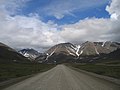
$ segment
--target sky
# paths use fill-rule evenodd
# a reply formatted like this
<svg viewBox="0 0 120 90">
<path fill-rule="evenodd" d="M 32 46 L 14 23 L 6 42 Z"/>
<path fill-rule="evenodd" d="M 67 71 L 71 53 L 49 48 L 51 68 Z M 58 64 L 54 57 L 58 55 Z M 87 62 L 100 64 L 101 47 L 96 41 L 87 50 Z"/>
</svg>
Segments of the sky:
<svg viewBox="0 0 120 90">
<path fill-rule="evenodd" d="M 120 0 L 0 0 L 0 42 L 4 43 L 12 47 L 17 49 L 28 48 L 33 48 L 42 52 L 46 50 L 48 48 L 56 44 L 61 43 L 70 42 L 76 44 L 80 44 L 81 42 L 90 41 L 94 42 L 95 41 L 116 41 L 120 42 Z"/>
</svg>

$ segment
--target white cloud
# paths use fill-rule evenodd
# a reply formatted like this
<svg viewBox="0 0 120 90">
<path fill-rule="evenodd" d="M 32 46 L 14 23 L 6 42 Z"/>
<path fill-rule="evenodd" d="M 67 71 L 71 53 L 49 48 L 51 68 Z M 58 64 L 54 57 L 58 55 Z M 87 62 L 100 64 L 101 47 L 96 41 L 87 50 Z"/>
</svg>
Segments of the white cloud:
<svg viewBox="0 0 120 90">
<path fill-rule="evenodd" d="M 26 16 L 21 16 L 17 15 L 13 17 L 10 16 L 10 12 L 7 11 L 5 7 L 6 6 L 1 6 L 4 5 L 8 5 L 8 2 L 3 0 L 4 1 L 0 1 L 0 11 L 1 9 L 0 16 L 0 29 L 1 27 L 0 33 L 1 33 L 0 37 L 0 41 L 9 45 L 15 48 L 22 48 L 33 47 L 38 49 L 39 48 L 43 48 L 51 46 L 57 43 L 64 42 L 64 40 L 62 40 L 62 38 L 58 35 L 59 33 L 57 30 L 58 25 L 56 24 L 53 23 L 55 22 L 50 21 L 47 23 L 45 23 L 38 19 L 37 14 L 33 14 L 28 17 Z M 10 2 L 10 4 L 13 3 L 15 2 Z"/>
<path fill-rule="evenodd" d="M 65 25 L 64 24 L 63 29 L 61 33 L 61 36 L 67 40 L 68 41 L 72 41 L 70 42 L 76 41 L 80 41 L 78 40 L 85 41 L 87 40 L 92 41 L 98 41 L 102 40 L 101 35 L 103 35 L 107 33 L 108 31 L 109 33 L 110 27 L 110 22 L 109 24 L 110 20 L 109 19 L 105 19 L 101 18 L 102 19 L 92 18 L 88 18 L 83 20 L 82 20 L 74 24 L 69 25 Z"/>
<path fill-rule="evenodd" d="M 101 18 L 100 19 L 94 18 L 88 18 L 80 21 L 74 24 L 65 25 L 62 27 L 63 29 L 61 33 L 61 36 L 67 41 L 75 42 L 79 42 L 79 40 L 86 41 L 86 40 L 93 41 L 104 41 L 108 40 L 119 41 L 120 43 L 120 11 L 119 13 L 120 9 L 120 4 L 119 6 L 120 0 L 112 0 L 111 4 L 108 6 L 106 6 L 106 10 L 110 13 L 111 17 L 112 18 L 107 19 Z"/>
<path fill-rule="evenodd" d="M 111 19 L 116 20 L 118 19 L 118 15 L 115 13 L 111 15 Z"/>
<path fill-rule="evenodd" d="M 83 20 L 80 20 L 80 21 L 73 24 L 64 25 L 60 26 L 56 24 L 52 21 L 48 21 L 47 23 L 42 22 L 40 19 L 39 20 L 37 14 L 32 14 L 32 15 L 28 17 L 26 16 L 21 16 L 17 15 L 13 17 L 11 17 L 7 10 L 0 4 L 0 30 L 0 41 L 9 45 L 16 48 L 22 48 L 33 47 L 37 49 L 45 48 L 62 42 L 72 42 L 76 43 L 82 41 L 102 41 L 111 40 L 120 41 L 119 39 L 120 37 L 120 15 L 119 10 L 120 12 L 119 3 L 116 1 L 119 1 L 119 0 L 112 0 L 111 4 L 105 8 L 110 13 L 111 17 L 112 18 L 107 19 L 101 18 L 100 19 L 96 18 L 87 18 Z M 63 17 L 58 15 L 59 16 L 58 18 Z M 1 0 L 0 3 L 2 2 L 3 3 Z M 117 2 L 115 4 L 115 1 Z M 117 9 L 116 7 L 117 5 Z M 61 15 L 63 15 L 62 13 Z M 114 21 L 113 19 L 114 17 Z"/>
<path fill-rule="evenodd" d="M 119 15 L 120 17 L 120 0 L 112 0 L 110 5 L 106 7 L 106 9 L 109 13 L 111 16 L 115 16 L 116 19 Z"/>
<path fill-rule="evenodd" d="M 111 27 L 112 27 L 110 32 L 108 33 L 113 35 L 110 36 L 112 36 L 111 39 L 113 36 L 113 40 L 115 40 L 120 41 L 120 0 L 112 0 L 110 5 L 106 7 L 106 9 L 109 13 L 111 16 L 111 24 L 112 22 Z"/>
<path fill-rule="evenodd" d="M 36 45 L 44 47 L 47 47 L 53 45 L 57 43 L 63 42 L 60 36 L 58 35 L 59 33 L 57 30 L 57 25 L 55 24 L 51 25 L 53 24 L 45 23 L 39 20 L 34 17 L 17 16 L 13 17 L 9 17 L 4 20 L 6 21 L 2 21 L 2 23 L 0 25 L 1 29 L 0 33 L 2 33 L 2 35 L 0 35 L 0 38 L 5 37 L 6 37 L 6 44 L 8 40 L 12 42 L 11 45 L 13 42 L 15 46 L 19 46 L 28 47 Z M 6 26 L 7 24 L 7 28 Z"/>
</svg>

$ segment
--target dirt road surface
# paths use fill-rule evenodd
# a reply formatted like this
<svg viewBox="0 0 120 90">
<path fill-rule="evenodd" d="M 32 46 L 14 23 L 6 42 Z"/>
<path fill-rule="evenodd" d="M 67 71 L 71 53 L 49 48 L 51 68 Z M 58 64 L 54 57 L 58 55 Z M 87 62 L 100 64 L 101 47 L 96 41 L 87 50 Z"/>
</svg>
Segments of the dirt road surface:
<svg viewBox="0 0 120 90">
<path fill-rule="evenodd" d="M 38 74 L 35 76 L 27 79 L 21 82 L 15 84 L 3 90 L 120 90 L 120 86 L 118 85 L 103 79 L 98 78 L 81 72 L 79 72 L 68 67 L 64 65 L 57 65 L 57 66 L 50 70 L 46 72 Z"/>
</svg>

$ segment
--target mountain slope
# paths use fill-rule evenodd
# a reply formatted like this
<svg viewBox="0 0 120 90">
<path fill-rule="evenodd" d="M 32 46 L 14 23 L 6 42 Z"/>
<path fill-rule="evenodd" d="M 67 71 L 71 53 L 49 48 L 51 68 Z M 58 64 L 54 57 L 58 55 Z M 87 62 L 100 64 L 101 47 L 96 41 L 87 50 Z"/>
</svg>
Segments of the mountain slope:
<svg viewBox="0 0 120 90">
<path fill-rule="evenodd" d="M 100 57 L 105 54 L 108 54 L 120 48 L 120 44 L 116 42 L 108 42 L 110 41 L 104 42 L 92 42 L 86 41 L 88 42 L 83 43 L 80 45 L 76 45 L 69 43 L 64 43 L 58 44 L 52 47 L 47 51 L 46 51 L 44 55 L 42 55 L 36 59 L 38 60 L 48 62 L 55 62 L 53 63 L 60 62 L 69 62 L 73 61 L 71 62 L 88 61 L 86 62 L 93 60 L 94 60 Z M 43 59 L 45 60 L 42 60 Z"/>
<path fill-rule="evenodd" d="M 115 49 L 116 51 L 119 47 L 120 49 L 120 47 L 119 43 L 107 41 L 108 42 L 91 42 L 87 41 L 87 42 L 81 44 L 81 49 L 80 47 L 79 53 L 81 53 L 81 56 L 87 56 L 94 55 L 107 54 L 114 51 Z"/>
<path fill-rule="evenodd" d="M 50 56 L 55 53 L 57 54 L 62 53 L 67 55 L 71 55 L 76 56 L 76 48 L 73 44 L 69 43 L 63 43 L 56 45 L 50 48 L 46 53 Z"/>
<path fill-rule="evenodd" d="M 13 49 L 6 45 L 2 43 L 0 43 L 0 62 L 29 62 L 28 59 L 23 56 Z"/>
<path fill-rule="evenodd" d="M 99 55 L 100 54 L 97 49 L 93 42 L 90 42 L 88 41 L 86 42 L 82 44 L 81 43 L 81 47 L 79 51 L 79 52 L 81 55 L 82 56 L 86 56 L 95 55 Z"/>
<path fill-rule="evenodd" d="M 70 43 L 61 43 L 59 44 L 58 44 L 50 48 L 50 49 L 45 52 L 46 56 L 45 60 L 42 61 L 47 62 L 64 62 L 68 59 L 75 59 L 73 58 L 78 57 L 78 52 L 77 54 L 79 47 L 77 47 L 74 45 Z M 38 57 L 37 60 L 41 60 L 42 59 Z M 43 58 L 45 56 L 44 54 Z"/>
<path fill-rule="evenodd" d="M 120 59 L 120 49 L 118 49 L 112 52 L 107 55 L 109 57 L 107 58 L 116 59 Z"/>
</svg>

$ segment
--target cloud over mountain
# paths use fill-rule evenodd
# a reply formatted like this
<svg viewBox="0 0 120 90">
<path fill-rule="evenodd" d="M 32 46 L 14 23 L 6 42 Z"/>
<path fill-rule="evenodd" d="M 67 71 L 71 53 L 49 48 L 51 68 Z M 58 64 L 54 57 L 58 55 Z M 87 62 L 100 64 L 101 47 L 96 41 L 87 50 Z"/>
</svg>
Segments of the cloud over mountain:
<svg viewBox="0 0 120 90">
<path fill-rule="evenodd" d="M 68 42 L 72 42 L 76 43 L 82 41 L 104 41 L 109 40 L 120 41 L 119 39 L 120 37 L 120 5 L 119 6 L 120 1 L 118 0 L 112 0 L 110 4 L 106 6 L 106 9 L 109 13 L 111 17 L 109 18 L 95 18 L 97 17 L 90 18 L 86 18 L 78 21 L 78 22 L 71 24 L 59 25 L 53 21 L 49 20 L 48 22 L 43 22 L 42 19 L 38 18 L 41 17 L 36 14 L 38 13 L 34 14 L 34 13 L 29 16 L 21 15 L 16 15 L 12 16 L 13 12 L 14 14 L 17 13 L 20 9 L 20 8 L 25 6 L 26 4 L 26 2 L 19 0 L 20 4 L 16 3 L 14 0 L 10 0 L 9 2 L 6 0 L 1 0 L 0 3 L 0 30 L 1 28 L 0 33 L 1 33 L 0 37 L 0 41 L 5 43 L 15 48 L 19 48 L 18 47 L 22 48 L 29 47 L 33 47 L 37 49 L 44 48 L 44 49 L 48 47 L 59 43 Z M 47 7 L 51 7 L 49 12 L 47 13 L 53 15 L 60 19 L 60 18 L 64 17 L 65 14 L 70 14 L 72 15 L 71 11 L 72 12 L 71 8 L 75 9 L 74 7 L 78 6 L 78 4 L 73 5 L 72 2 L 74 1 L 70 0 L 69 1 L 71 2 L 67 3 L 70 5 L 66 5 L 66 3 L 64 8 L 66 9 L 60 9 L 61 6 L 56 6 L 56 11 L 55 13 L 51 5 Z M 80 6 L 79 5 L 80 10 L 85 7 Z M 76 2 L 73 3 L 77 3 L 77 0 Z M 79 1 L 83 2 L 81 0 Z M 62 3 L 58 4 L 61 5 L 61 4 Z M 47 10 L 47 8 L 44 9 Z M 13 11 L 12 12 L 12 13 L 9 12 Z M 58 2 L 53 2 L 56 3 Z M 28 1 L 30 0 L 26 0 Z M 12 6 L 13 4 L 13 8 Z"/>
</svg>

